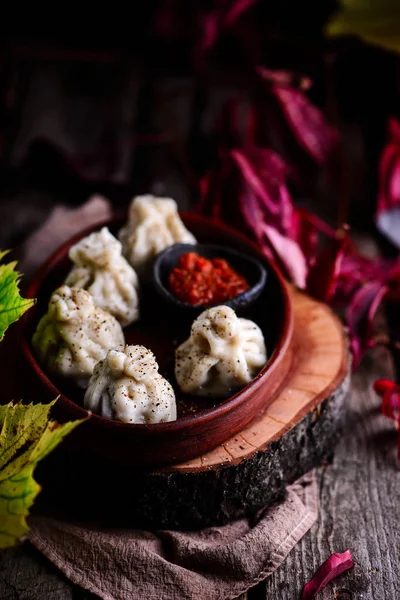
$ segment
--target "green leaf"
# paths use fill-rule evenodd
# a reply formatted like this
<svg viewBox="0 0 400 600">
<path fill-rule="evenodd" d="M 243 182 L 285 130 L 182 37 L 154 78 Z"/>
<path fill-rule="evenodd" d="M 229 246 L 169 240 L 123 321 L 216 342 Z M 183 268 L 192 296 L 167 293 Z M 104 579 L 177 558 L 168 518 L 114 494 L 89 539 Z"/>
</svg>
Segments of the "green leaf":
<svg viewBox="0 0 400 600">
<path fill-rule="evenodd" d="M 353 35 L 359 37 L 367 43 L 375 45 L 392 52 L 400 53 L 400 4 L 399 0 L 341 0 L 341 7 L 333 16 L 326 27 L 326 34 L 330 36 Z"/>
<path fill-rule="evenodd" d="M 10 263 L 0 265 L 0 342 L 9 325 L 16 321 L 34 304 L 35 300 L 31 299 L 23 299 L 19 293 L 19 283 L 21 275 L 15 269 L 17 263 L 15 261 Z M 1 261 L 8 251 L 0 251 L 0 261 Z"/>
<path fill-rule="evenodd" d="M 49 404 L 34 404 L 25 405 L 20 402 L 16 404 L 11 403 L 0 407 L 0 549 L 12 546 L 29 531 L 26 520 L 31 506 L 40 490 L 40 486 L 35 481 L 33 477 L 34 469 L 37 463 L 56 447 L 63 437 L 83 421 L 70 422 L 62 425 L 49 419 L 49 413 L 55 401 Z"/>
</svg>

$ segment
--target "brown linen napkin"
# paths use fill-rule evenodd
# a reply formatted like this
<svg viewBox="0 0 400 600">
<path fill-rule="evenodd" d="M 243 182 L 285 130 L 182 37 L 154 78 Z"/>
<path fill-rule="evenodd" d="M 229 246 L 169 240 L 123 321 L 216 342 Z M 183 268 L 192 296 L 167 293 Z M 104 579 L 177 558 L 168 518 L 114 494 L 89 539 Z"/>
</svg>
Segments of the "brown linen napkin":
<svg viewBox="0 0 400 600">
<path fill-rule="evenodd" d="M 73 582 L 106 600 L 128 600 L 143 598 L 147 600 L 226 600 L 235 598 L 269 575 L 282 563 L 289 552 L 316 521 L 318 514 L 318 495 L 315 475 L 313 471 L 288 488 L 285 500 L 262 513 L 254 525 L 245 518 L 221 527 L 213 527 L 194 532 L 160 531 L 152 532 L 129 529 L 109 529 L 68 523 L 43 517 L 31 518 L 29 540 Z"/>
<path fill-rule="evenodd" d="M 106 600 L 128 600 L 145 598 L 149 600 L 222 600 L 235 598 L 269 575 L 282 563 L 289 552 L 316 521 L 318 514 L 318 498 L 315 474 L 312 472 L 288 488 L 285 499 L 259 515 L 255 523 L 243 518 L 225 526 L 208 528 L 197 532 L 158 531 L 152 532 L 129 529 L 109 529 L 99 526 L 69 523 L 41 516 L 30 517 L 30 541 L 62 571 L 70 580 Z M 56 208 L 42 227 L 25 242 L 19 267 L 22 271 L 32 273 L 55 248 L 68 238 L 91 224 L 106 219 L 111 212 L 108 202 L 95 196 L 79 209 Z"/>
</svg>

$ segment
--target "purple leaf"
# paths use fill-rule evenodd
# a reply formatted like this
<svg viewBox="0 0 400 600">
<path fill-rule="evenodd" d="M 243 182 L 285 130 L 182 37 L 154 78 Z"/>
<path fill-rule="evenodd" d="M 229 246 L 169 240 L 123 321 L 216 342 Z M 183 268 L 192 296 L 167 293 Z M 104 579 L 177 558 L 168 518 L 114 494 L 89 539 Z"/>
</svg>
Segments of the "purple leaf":
<svg viewBox="0 0 400 600">
<path fill-rule="evenodd" d="M 255 72 L 265 81 L 287 86 L 292 85 L 298 82 L 298 87 L 305 91 L 311 88 L 312 82 L 310 78 L 303 75 L 299 75 L 295 73 L 285 70 L 271 70 L 259 65 L 255 67 Z"/>
<path fill-rule="evenodd" d="M 264 170 L 264 174 L 261 170 L 256 171 L 250 161 L 244 153 L 244 152 L 237 150 L 232 150 L 231 155 L 238 166 L 245 181 L 259 197 L 265 205 L 267 209 L 271 214 L 275 215 L 279 214 L 279 201 L 269 193 L 264 181 L 262 181 L 258 174 L 259 172 L 261 177 L 265 174 L 267 169 Z M 273 178 L 272 173 L 268 173 L 272 180 Z"/>
<path fill-rule="evenodd" d="M 380 281 L 373 281 L 365 284 L 355 293 L 347 307 L 345 313 L 346 322 L 349 329 L 350 344 L 353 357 L 353 370 L 357 367 L 364 353 L 372 344 L 371 339 L 373 328 L 373 320 L 376 312 L 382 300 L 389 290 L 388 286 Z"/>
<path fill-rule="evenodd" d="M 234 25 L 243 13 L 259 0 L 237 0 L 219 1 L 217 0 L 209 11 L 200 15 L 200 24 L 201 34 L 199 44 L 200 51 L 210 51 L 215 44 L 223 29 L 227 29 Z"/>
<path fill-rule="evenodd" d="M 231 26 L 244 12 L 259 0 L 234 0 L 232 4 L 229 8 L 225 16 L 224 21 L 224 25 L 227 27 Z"/>
<path fill-rule="evenodd" d="M 289 277 L 301 289 L 306 288 L 307 266 L 304 255 L 299 246 L 295 241 L 281 234 L 274 228 L 264 223 L 263 226 L 263 231 L 270 243 Z"/>
<path fill-rule="evenodd" d="M 348 242 L 347 238 L 343 232 L 339 232 L 336 238 L 329 241 L 323 250 L 317 256 L 314 263 L 310 268 L 307 279 L 307 291 L 315 298 L 325 302 L 329 302 L 333 296 L 339 276 L 342 262 Z"/>
<path fill-rule="evenodd" d="M 272 91 L 278 102 L 299 143 L 313 158 L 319 164 L 323 164 L 331 153 L 338 142 L 338 135 L 336 131 L 326 120 L 322 112 L 310 102 L 306 96 L 300 91 L 287 86 L 274 84 L 271 87 Z"/>
<path fill-rule="evenodd" d="M 332 554 L 319 568 L 313 577 L 304 587 L 302 595 L 302 600 L 311 600 L 332 580 L 347 570 L 354 567 L 354 564 L 350 550 L 346 550 L 345 552 Z"/>
<path fill-rule="evenodd" d="M 392 118 L 389 122 L 389 129 L 390 139 L 388 143 L 385 147 L 382 154 L 379 167 L 379 187 L 377 209 L 377 227 L 390 241 L 400 248 L 400 124 L 396 119 Z"/>
</svg>

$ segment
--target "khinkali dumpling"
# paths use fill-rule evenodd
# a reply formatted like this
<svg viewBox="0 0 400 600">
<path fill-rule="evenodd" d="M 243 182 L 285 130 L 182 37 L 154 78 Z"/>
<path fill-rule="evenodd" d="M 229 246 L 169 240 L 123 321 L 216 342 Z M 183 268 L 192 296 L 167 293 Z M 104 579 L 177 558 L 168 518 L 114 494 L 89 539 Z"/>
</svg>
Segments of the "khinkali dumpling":
<svg viewBox="0 0 400 600">
<path fill-rule="evenodd" d="M 99 232 L 92 233 L 70 248 L 69 257 L 75 265 L 70 272 L 65 281 L 65 285 L 86 289 L 92 296 L 96 305 L 114 315 L 122 326 L 126 326 L 139 318 L 138 298 L 138 279 L 137 274 L 122 255 L 122 245 L 110 232 L 107 227 L 103 227 Z"/>
<path fill-rule="evenodd" d="M 265 364 L 267 359 L 265 343 L 261 329 L 251 320 L 238 317 L 232 308 L 224 305 L 210 308 L 201 313 L 197 319 L 192 324 L 190 337 L 176 349 L 175 370 L 176 380 L 181 390 L 186 393 L 202 396 L 223 397 L 232 394 L 251 381 Z"/>
<path fill-rule="evenodd" d="M 156 359 L 152 352 L 143 346 L 139 345 L 128 346 L 109 350 L 105 358 L 96 365 L 84 398 L 84 405 L 86 409 L 105 417 L 129 423 L 146 424 L 172 421 L 176 419 L 176 404 L 174 391 L 170 383 L 159 374 Z"/>
<path fill-rule="evenodd" d="M 134 198 L 130 207 L 128 221 L 125 227 L 120 230 L 119 237 L 123 246 L 123 251 L 129 262 L 134 268 L 140 270 L 147 267 L 152 258 L 168 247 L 176 243 L 196 244 L 196 239 L 186 228 L 179 216 L 176 202 L 169 198 L 158 198 L 151 195 L 142 195 Z"/>
<path fill-rule="evenodd" d="M 41 319 L 33 336 L 32 341 L 33 348 L 39 361 L 53 372 L 68 377 L 76 379 L 81 385 L 85 385 L 92 374 L 94 367 L 98 361 L 103 359 L 109 349 L 125 343 L 124 336 L 121 326 L 113 316 L 95 305 L 92 296 L 85 290 L 78 288 L 73 288 L 63 285 L 52 294 L 48 307 L 48 311 Z"/>
</svg>

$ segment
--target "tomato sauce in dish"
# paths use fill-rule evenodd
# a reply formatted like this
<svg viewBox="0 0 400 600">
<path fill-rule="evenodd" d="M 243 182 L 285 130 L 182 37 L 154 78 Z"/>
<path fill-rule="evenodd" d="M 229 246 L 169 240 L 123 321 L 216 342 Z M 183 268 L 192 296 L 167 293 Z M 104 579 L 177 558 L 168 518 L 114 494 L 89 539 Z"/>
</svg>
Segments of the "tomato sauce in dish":
<svg viewBox="0 0 400 600">
<path fill-rule="evenodd" d="M 172 293 L 180 300 L 193 306 L 218 304 L 247 291 L 250 287 L 245 277 L 232 268 L 227 261 L 221 258 L 208 259 L 194 252 L 188 252 L 180 256 L 178 264 L 169 274 L 169 287 Z"/>
</svg>

